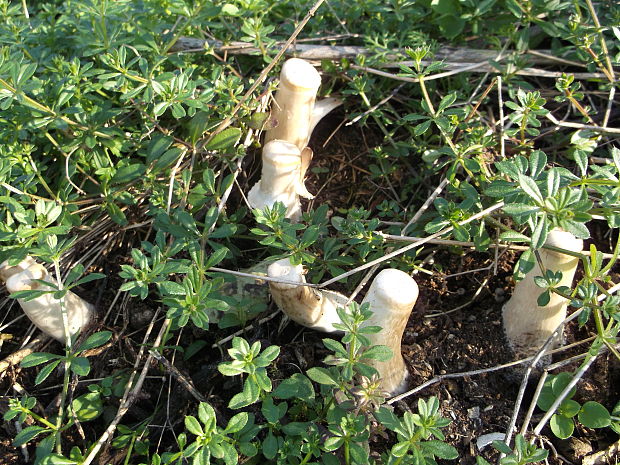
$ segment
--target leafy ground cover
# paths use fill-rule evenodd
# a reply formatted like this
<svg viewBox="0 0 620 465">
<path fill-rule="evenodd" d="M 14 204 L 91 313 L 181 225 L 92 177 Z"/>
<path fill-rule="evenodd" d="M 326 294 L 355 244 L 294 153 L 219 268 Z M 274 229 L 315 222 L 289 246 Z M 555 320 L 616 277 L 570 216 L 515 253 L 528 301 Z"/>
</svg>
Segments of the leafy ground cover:
<svg viewBox="0 0 620 465">
<path fill-rule="evenodd" d="M 306 2 L 157 0 L 0 2 L 0 261 L 20 262 L 27 254 L 48 265 L 58 285 L 56 297 L 73 290 L 97 306 L 97 320 L 66 347 L 34 332 L 15 300 L 3 293 L 0 341 L 2 345 L 0 463 L 140 463 L 417 464 L 450 463 L 616 463 L 620 430 L 619 301 L 620 149 L 616 88 L 620 47 L 620 5 L 606 1 L 444 0 L 422 1 Z M 316 198 L 303 203 L 304 215 L 297 225 L 285 219 L 281 207 L 253 212 L 244 198 L 260 175 L 261 140 L 287 41 L 287 54 L 306 56 L 322 71 L 321 94 L 342 96 L 345 103 L 318 126 L 310 143 L 315 155 L 305 183 Z M 503 335 L 501 309 L 517 281 L 533 268 L 551 228 L 568 230 L 586 243 L 573 287 L 558 287 L 559 277 L 550 272 L 536 280 L 544 297 L 558 293 L 571 301 L 563 348 L 552 355 L 551 365 L 525 376 L 527 360 L 518 367 Z M 370 315 L 360 303 L 367 282 L 379 268 L 390 266 L 414 275 L 421 293 L 402 340 L 411 391 L 394 398 L 385 397 L 365 360 L 388 356 L 380 349 L 369 347 L 363 323 Z M 240 277 L 233 273 L 275 256 L 290 256 L 308 269 L 307 281 L 353 296 L 353 305 L 341 312 L 343 336 L 318 334 L 286 320 L 265 297 L 265 286 L 250 284 L 251 293 L 231 292 Z"/>
</svg>

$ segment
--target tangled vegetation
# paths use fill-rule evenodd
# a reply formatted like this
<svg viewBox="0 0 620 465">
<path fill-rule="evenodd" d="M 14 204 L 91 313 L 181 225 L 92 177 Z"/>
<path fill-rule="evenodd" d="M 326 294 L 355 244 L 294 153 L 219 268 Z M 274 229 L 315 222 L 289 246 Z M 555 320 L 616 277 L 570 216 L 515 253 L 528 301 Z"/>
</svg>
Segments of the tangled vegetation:
<svg viewBox="0 0 620 465">
<path fill-rule="evenodd" d="M 29 256 L 47 265 L 55 287 L 46 291 L 25 290 L 3 299 L 0 321 L 2 434 L 0 464 L 264 464 L 404 464 L 562 462 L 552 439 L 594 435 L 602 453 L 612 454 L 620 432 L 620 397 L 588 398 L 578 385 L 604 357 L 611 365 L 609 379 L 620 380 L 619 356 L 620 126 L 617 91 L 620 56 L 620 3 L 603 0 L 366 0 L 362 1 L 174 0 L 0 0 L 0 262 L 16 265 Z M 387 361 L 393 354 L 383 346 L 371 346 L 369 336 L 380 328 L 364 324 L 372 315 L 356 296 L 374 271 L 386 265 L 414 275 L 447 279 L 454 273 L 440 257 L 486 257 L 481 289 L 468 289 L 455 310 L 482 319 L 470 306 L 503 262 L 513 265 L 507 251 L 522 251 L 511 273 L 517 281 L 537 266 L 551 229 L 562 228 L 588 244 L 583 252 L 571 252 L 581 267 L 571 287 L 559 285 L 562 275 L 548 269 L 535 278 L 541 307 L 555 294 L 570 301 L 567 326 L 586 335 L 577 354 L 556 353 L 551 367 L 537 365 L 546 347 L 515 367 L 472 365 L 472 373 L 440 365 L 411 392 L 389 399 L 369 361 Z M 285 47 L 287 55 L 303 55 L 322 73 L 321 95 L 340 95 L 345 105 L 318 129 L 323 140 L 306 175 L 315 200 L 303 201 L 301 221 L 291 223 L 281 202 L 261 210 L 250 210 L 245 197 L 258 177 L 262 133 L 270 126 L 269 109 Z M 282 318 L 250 275 L 260 261 L 288 257 L 307 268 L 306 281 L 317 288 L 335 288 L 353 300 L 338 312 L 340 333 L 325 337 L 310 361 L 296 353 L 300 328 Z M 423 391 L 447 379 L 477 376 L 476 370 L 506 370 L 520 390 L 501 399 L 514 413 L 488 427 L 505 433 L 487 448 L 480 444 L 466 448 L 454 433 L 459 421 L 441 391 Z M 46 293 L 60 300 L 73 291 L 97 306 L 97 320 L 63 346 L 31 333 L 16 299 L 35 299 Z M 324 148 L 333 139 L 347 145 L 350 156 L 330 166 Z M 528 393 L 527 381 L 541 374 L 537 392 Z M 341 134 L 355 129 L 354 145 Z M 410 369 L 418 362 L 406 356 Z"/>
</svg>

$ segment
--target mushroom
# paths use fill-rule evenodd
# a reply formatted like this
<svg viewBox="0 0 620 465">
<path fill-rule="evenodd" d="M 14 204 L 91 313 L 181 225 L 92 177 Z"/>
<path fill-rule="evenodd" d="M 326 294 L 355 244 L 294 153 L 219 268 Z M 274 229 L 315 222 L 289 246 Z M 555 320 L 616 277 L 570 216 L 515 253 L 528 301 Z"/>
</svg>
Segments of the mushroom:
<svg viewBox="0 0 620 465">
<path fill-rule="evenodd" d="M 321 83 L 321 78 L 317 70 L 305 60 L 297 58 L 291 58 L 284 63 L 280 76 L 280 82 L 275 97 L 275 102 L 272 109 L 272 117 L 277 125 L 266 132 L 265 142 L 278 139 L 293 143 L 302 151 L 307 145 L 314 128 L 321 118 L 343 103 L 340 99 L 328 98 L 315 102 L 318 89 Z"/>
<path fill-rule="evenodd" d="M 266 205 L 270 207 L 278 201 L 282 202 L 287 210 L 286 216 L 296 221 L 301 214 L 301 205 L 299 199 L 300 194 L 306 198 L 313 198 L 307 191 L 303 183 L 303 177 L 312 152 L 309 148 L 305 148 L 302 158 L 302 153 L 296 145 L 290 142 L 276 139 L 269 142 L 263 147 L 261 180 L 253 186 L 248 195 L 248 202 L 252 208 L 264 209 Z"/>
<path fill-rule="evenodd" d="M 338 332 L 332 325 L 341 321 L 336 311 L 337 307 L 344 307 L 348 300 L 346 296 L 338 293 L 326 290 L 317 290 L 308 286 L 270 281 L 269 286 L 272 297 L 278 307 L 292 320 L 304 326 L 324 332 Z M 302 265 L 292 265 L 289 258 L 276 261 L 268 267 L 268 277 L 275 278 L 294 283 L 306 283 Z"/>
<path fill-rule="evenodd" d="M 371 317 L 363 323 L 363 326 L 378 326 L 382 328 L 380 332 L 366 335 L 370 340 L 371 345 L 385 345 L 391 349 L 393 357 L 387 361 L 366 360 L 364 361 L 377 370 L 381 381 L 381 388 L 390 395 L 396 395 L 405 391 L 407 387 L 408 370 L 401 352 L 401 340 L 409 318 L 419 294 L 418 286 L 414 279 L 405 272 L 394 269 L 385 269 L 380 272 L 373 281 L 362 303 L 369 303 L 373 313 Z"/>
<path fill-rule="evenodd" d="M 42 331 L 61 342 L 65 342 L 65 332 L 62 315 L 62 304 L 66 306 L 70 334 L 75 335 L 93 319 L 94 311 L 92 306 L 75 294 L 69 291 L 63 299 L 55 299 L 52 292 L 43 294 L 31 300 L 17 299 L 28 318 Z M 30 290 L 48 290 L 53 291 L 54 287 L 45 285 L 34 280 L 40 280 L 53 283 L 45 268 L 30 257 L 26 258 L 16 266 L 9 266 L 7 260 L 0 265 L 0 279 L 4 282 L 9 293 Z"/>
<path fill-rule="evenodd" d="M 534 278 L 543 274 L 537 263 L 534 268 L 525 275 L 524 279 L 516 283 L 512 296 L 502 309 L 503 324 L 506 336 L 511 349 L 517 358 L 526 358 L 535 354 L 542 346 L 566 317 L 568 300 L 555 293 L 551 293 L 549 302 L 545 306 L 539 307 L 537 301 L 538 297 L 545 291 L 535 284 Z M 562 271 L 562 278 L 558 286 L 571 286 L 579 260 L 578 258 L 557 251 L 541 248 L 540 253 L 541 262 L 547 270 Z M 545 245 L 562 248 L 574 252 L 581 252 L 583 248 L 583 241 L 569 232 L 554 228 L 548 235 Z M 552 343 L 553 347 L 558 346 L 563 339 L 559 335 L 556 340 Z"/>
</svg>

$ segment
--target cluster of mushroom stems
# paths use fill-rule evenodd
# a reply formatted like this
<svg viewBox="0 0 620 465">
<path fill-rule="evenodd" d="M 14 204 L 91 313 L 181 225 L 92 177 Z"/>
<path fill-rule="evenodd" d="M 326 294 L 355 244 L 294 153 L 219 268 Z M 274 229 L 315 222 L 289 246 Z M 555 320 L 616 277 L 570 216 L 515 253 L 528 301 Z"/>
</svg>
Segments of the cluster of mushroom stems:
<svg viewBox="0 0 620 465">
<path fill-rule="evenodd" d="M 318 121 L 341 103 L 339 99 L 329 98 L 317 101 L 316 96 L 322 79 L 314 67 L 304 60 L 293 58 L 283 64 L 279 86 L 272 108 L 272 119 L 277 125 L 266 132 L 262 155 L 262 179 L 249 191 L 248 200 L 253 208 L 262 209 L 279 201 L 286 206 L 287 217 L 296 222 L 301 214 L 300 197 L 312 198 L 304 186 L 304 176 L 313 155 L 307 143 Z M 393 357 L 385 362 L 367 360 L 379 373 L 382 390 L 393 396 L 406 391 L 408 371 L 401 352 L 401 339 L 418 296 L 418 287 L 411 275 L 395 269 L 384 269 L 374 278 L 363 301 L 369 303 L 373 315 L 364 325 L 380 326 L 382 331 L 369 335 L 372 345 L 385 345 L 391 349 Z M 502 314 L 504 329 L 511 348 L 517 357 L 529 357 L 540 349 L 566 317 L 568 300 L 554 293 L 546 306 L 538 307 L 537 298 L 544 291 L 535 285 L 534 278 L 543 272 L 537 264 L 515 287 L 512 297 L 503 307 Z M 347 305 L 349 298 L 336 292 L 307 286 L 304 268 L 285 258 L 269 264 L 267 271 L 270 292 L 274 302 L 290 319 L 306 327 L 325 332 L 337 332 L 333 325 L 340 322 L 336 309 Z M 70 291 L 57 300 L 50 291 L 31 299 L 17 299 L 29 319 L 43 332 L 64 343 L 93 320 L 94 307 Z M 16 265 L 0 264 L 0 278 L 10 293 L 27 290 L 54 290 L 53 281 L 45 267 L 28 257 Z M 547 249 L 540 249 L 540 257 L 545 269 L 562 272 L 561 286 L 571 286 L 579 260 L 573 256 Z M 565 231 L 554 229 L 549 233 L 546 245 L 577 252 L 582 250 L 584 242 Z"/>
</svg>

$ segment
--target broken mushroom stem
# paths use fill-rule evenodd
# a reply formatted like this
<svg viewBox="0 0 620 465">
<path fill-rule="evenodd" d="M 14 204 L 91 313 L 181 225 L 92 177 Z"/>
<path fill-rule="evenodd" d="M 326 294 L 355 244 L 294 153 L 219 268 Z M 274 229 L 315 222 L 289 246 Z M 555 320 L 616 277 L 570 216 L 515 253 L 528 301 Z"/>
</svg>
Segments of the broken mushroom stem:
<svg viewBox="0 0 620 465">
<path fill-rule="evenodd" d="M 381 389 L 391 396 L 405 392 L 407 388 L 408 371 L 401 350 L 402 337 L 408 321 L 419 294 L 419 288 L 414 279 L 405 272 L 394 269 L 385 269 L 380 272 L 373 281 L 362 303 L 368 303 L 373 314 L 370 318 L 363 323 L 362 327 L 371 326 L 378 326 L 382 328 L 380 332 L 366 335 L 370 341 L 371 345 L 384 345 L 391 349 L 393 356 L 388 361 L 366 360 L 364 361 L 377 370 L 381 381 Z"/>
<path fill-rule="evenodd" d="M 517 358 L 526 358 L 534 355 L 547 340 L 566 317 L 569 300 L 553 291 L 550 295 L 549 302 L 543 306 L 538 306 L 538 298 L 546 290 L 537 286 L 534 278 L 543 274 L 538 261 L 532 270 L 528 272 L 522 280 L 516 283 L 512 296 L 502 309 L 502 315 L 505 334 L 511 349 Z M 579 261 L 577 257 L 542 247 L 539 251 L 540 261 L 545 269 L 562 273 L 562 277 L 556 287 L 571 287 L 572 283 Z M 545 245 L 553 247 L 560 247 L 572 252 L 581 252 L 583 248 L 583 241 L 569 232 L 558 229 L 549 232 Z M 554 348 L 561 344 L 562 340 L 561 333 L 549 348 Z"/>
<path fill-rule="evenodd" d="M 7 261 L 0 264 L 0 278 L 6 285 L 7 291 L 11 294 L 21 291 L 48 291 L 32 299 L 18 298 L 17 300 L 27 317 L 43 332 L 61 342 L 66 343 L 65 325 L 63 321 L 63 305 L 66 311 L 69 335 L 75 335 L 92 320 L 94 313 L 93 307 L 71 291 L 67 291 L 63 298 L 57 299 L 53 295 L 56 288 L 52 279 L 45 268 L 30 257 L 26 258 L 16 266 L 10 266 Z"/>
<path fill-rule="evenodd" d="M 338 332 L 333 326 L 334 323 L 342 323 L 336 311 L 338 307 L 344 307 L 348 300 L 346 296 L 338 293 L 326 290 L 317 290 L 308 286 L 270 281 L 269 286 L 272 297 L 279 309 L 291 319 L 301 325 L 324 332 Z M 293 265 L 288 257 L 274 262 L 268 269 L 268 277 L 277 278 L 290 282 L 306 283 L 303 265 Z"/>
<path fill-rule="evenodd" d="M 272 118 L 277 126 L 267 131 L 265 137 L 265 143 L 277 139 L 288 141 L 296 145 L 300 151 L 306 147 L 315 126 L 322 118 L 342 103 L 341 99 L 329 98 L 316 102 L 316 96 L 321 83 L 321 77 L 317 70 L 307 61 L 297 58 L 291 58 L 284 63 L 280 76 L 280 81 L 272 109 Z"/>
<path fill-rule="evenodd" d="M 286 217 L 295 221 L 299 219 L 301 212 L 300 195 L 312 199 L 312 195 L 307 192 L 303 183 L 303 177 L 305 173 L 305 168 L 311 157 L 311 151 L 308 147 L 303 154 L 308 160 L 303 159 L 302 153 L 295 144 L 282 140 L 272 140 L 263 146 L 261 180 L 252 187 L 248 195 L 248 202 L 252 208 L 263 209 L 267 206 L 271 207 L 278 201 L 283 203 L 286 208 Z"/>
</svg>

